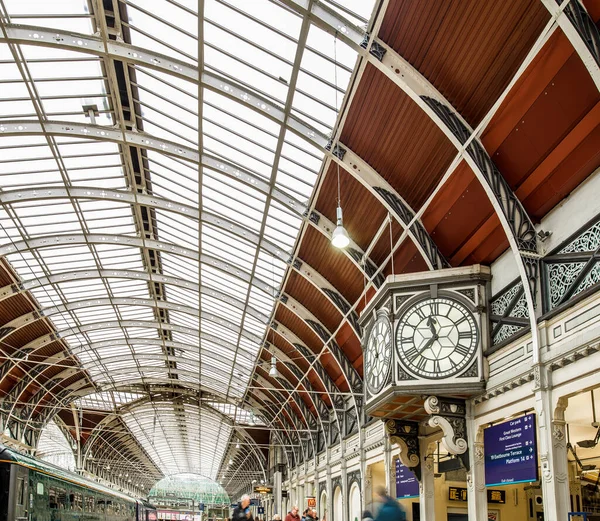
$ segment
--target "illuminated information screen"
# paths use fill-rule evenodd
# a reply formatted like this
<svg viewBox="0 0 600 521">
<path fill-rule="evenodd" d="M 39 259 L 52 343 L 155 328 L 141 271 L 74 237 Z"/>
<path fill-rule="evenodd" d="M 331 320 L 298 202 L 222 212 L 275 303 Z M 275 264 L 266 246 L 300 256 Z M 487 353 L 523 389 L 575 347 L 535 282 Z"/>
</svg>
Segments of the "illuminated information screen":
<svg viewBox="0 0 600 521">
<path fill-rule="evenodd" d="M 538 477 L 538 470 L 535 419 L 534 413 L 495 425 L 484 430 L 485 472 L 486 486 L 511 484 L 515 483 L 536 481 Z"/>
<path fill-rule="evenodd" d="M 398 499 L 419 497 L 419 483 L 413 472 L 407 467 L 402 464 L 399 459 L 396 459 L 396 498 Z"/>
</svg>

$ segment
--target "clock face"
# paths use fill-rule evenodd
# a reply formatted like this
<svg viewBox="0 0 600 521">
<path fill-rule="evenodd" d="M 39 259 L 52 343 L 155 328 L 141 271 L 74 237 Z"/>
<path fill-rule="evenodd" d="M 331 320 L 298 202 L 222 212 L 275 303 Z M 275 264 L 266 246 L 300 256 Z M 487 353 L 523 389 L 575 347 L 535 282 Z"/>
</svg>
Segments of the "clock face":
<svg viewBox="0 0 600 521">
<path fill-rule="evenodd" d="M 461 302 L 448 298 L 430 298 L 420 301 L 411 306 L 400 319 L 396 333 L 396 346 L 398 355 L 405 368 L 417 376 L 433 379 L 439 379 L 453 376 L 464 370 L 476 354 L 478 343 L 478 328 L 472 313 Z"/>
<path fill-rule="evenodd" d="M 365 354 L 365 373 L 367 384 L 373 393 L 378 393 L 381 389 L 389 372 L 391 363 L 392 340 L 392 334 L 391 325 L 389 319 L 383 316 L 378 318 L 371 329 L 367 342 Z"/>
</svg>

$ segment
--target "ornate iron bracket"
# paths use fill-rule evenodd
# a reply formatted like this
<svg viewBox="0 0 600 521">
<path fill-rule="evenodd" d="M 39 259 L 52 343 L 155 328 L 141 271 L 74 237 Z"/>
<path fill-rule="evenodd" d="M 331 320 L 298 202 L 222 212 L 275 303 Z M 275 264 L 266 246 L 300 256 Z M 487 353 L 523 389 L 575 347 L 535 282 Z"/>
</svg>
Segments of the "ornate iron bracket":
<svg viewBox="0 0 600 521">
<path fill-rule="evenodd" d="M 396 444 L 400 447 L 400 451 L 399 458 L 402 464 L 411 469 L 419 481 L 421 481 L 421 462 L 419 444 L 419 424 L 415 422 L 391 419 L 385 422 L 385 430 L 391 443 Z"/>
<path fill-rule="evenodd" d="M 439 427 L 443 430 L 444 436 L 441 441 L 446 450 L 451 454 L 457 455 L 466 469 L 469 470 L 469 458 L 467 436 L 466 411 L 465 401 L 463 400 L 448 398 L 439 398 L 435 396 L 429 396 L 425 401 L 424 408 L 431 416 L 428 423 L 432 427 Z"/>
</svg>

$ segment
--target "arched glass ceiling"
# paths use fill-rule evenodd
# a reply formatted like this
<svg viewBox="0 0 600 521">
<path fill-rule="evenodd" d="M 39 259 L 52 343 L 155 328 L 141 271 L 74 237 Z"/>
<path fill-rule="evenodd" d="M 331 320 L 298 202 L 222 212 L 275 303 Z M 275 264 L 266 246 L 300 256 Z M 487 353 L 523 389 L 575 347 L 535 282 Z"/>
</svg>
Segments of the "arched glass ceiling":
<svg viewBox="0 0 600 521">
<path fill-rule="evenodd" d="M 187 386 L 206 390 L 228 403 L 245 395 L 276 295 L 301 224 L 303 209 L 285 201 L 307 202 L 324 160 L 324 150 L 294 134 L 290 120 L 328 136 L 357 58 L 355 52 L 338 41 L 334 68 L 334 38 L 305 18 L 306 1 L 232 0 L 153 0 L 151 10 L 143 0 L 59 1 L 4 0 L 0 6 L 0 249 L 101 390 L 128 384 Z M 231 428 L 219 415 L 170 402 L 136 408 L 123 416 L 128 426 L 158 465 L 168 473 L 198 471 L 212 477 L 218 469 Z M 359 25 L 365 25 L 374 1 L 325 2 L 321 2 Z M 81 134 L 68 136 L 69 124 L 59 136 L 50 121 L 83 124 Z M 124 52 L 133 45 L 125 64 L 111 45 Z M 123 145 L 131 135 L 142 136 L 137 146 Z M 11 39 L 15 30 L 22 30 L 27 42 Z M 138 58 L 152 53 L 164 55 L 146 62 Z M 13 24 L 37 26 L 26 30 Z M 116 403 L 114 395 L 101 400 Z"/>
<path fill-rule="evenodd" d="M 232 425 L 220 414 L 207 408 L 184 402 L 150 402 L 123 413 L 122 417 L 125 423 L 157 466 L 166 475 L 185 473 L 194 473 L 215 479 L 232 431 Z"/>
<path fill-rule="evenodd" d="M 194 499 L 197 504 L 202 503 L 206 505 L 230 505 L 230 499 L 223 487 L 213 480 L 194 474 L 178 474 L 180 475 L 169 476 L 162 479 L 152 488 L 149 494 L 149 500 L 151 501 L 155 498 L 183 498 Z"/>
</svg>

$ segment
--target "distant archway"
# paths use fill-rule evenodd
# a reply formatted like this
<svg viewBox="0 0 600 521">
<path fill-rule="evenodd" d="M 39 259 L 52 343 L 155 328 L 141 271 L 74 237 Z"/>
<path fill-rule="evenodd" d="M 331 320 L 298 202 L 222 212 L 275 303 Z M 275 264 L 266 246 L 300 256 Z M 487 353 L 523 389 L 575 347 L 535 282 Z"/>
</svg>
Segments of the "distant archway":
<svg viewBox="0 0 600 521">
<path fill-rule="evenodd" d="M 358 485 L 355 481 L 352 485 L 349 492 L 349 521 L 361 521 L 362 514 L 361 511 L 361 499 L 360 490 Z"/>
<path fill-rule="evenodd" d="M 342 492 L 341 487 L 337 487 L 334 492 L 333 499 L 333 521 L 343 521 L 343 503 Z"/>
<path fill-rule="evenodd" d="M 320 495 L 318 509 L 319 507 L 319 514 L 320 518 L 324 521 L 329 521 L 328 518 L 327 495 L 327 491 L 323 490 Z"/>
</svg>

